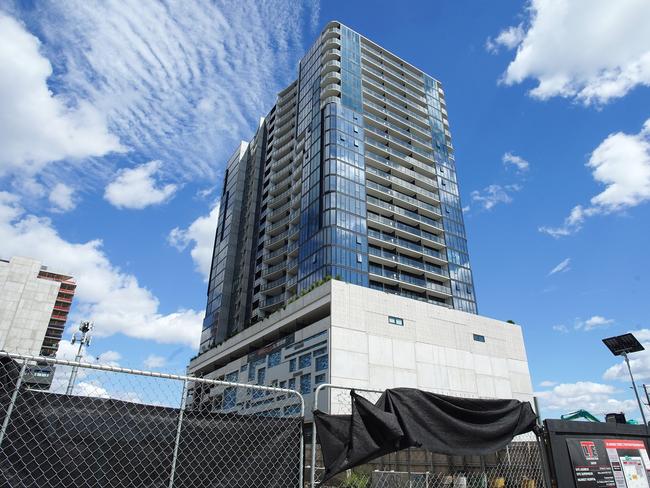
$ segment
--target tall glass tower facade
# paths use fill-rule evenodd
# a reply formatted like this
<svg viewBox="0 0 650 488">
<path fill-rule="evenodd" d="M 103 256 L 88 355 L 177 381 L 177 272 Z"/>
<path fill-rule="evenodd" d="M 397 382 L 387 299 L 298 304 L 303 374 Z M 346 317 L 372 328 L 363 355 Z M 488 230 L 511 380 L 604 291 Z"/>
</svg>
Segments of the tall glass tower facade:
<svg viewBox="0 0 650 488">
<path fill-rule="evenodd" d="M 260 321 L 318 282 L 331 278 L 473 313 L 477 312 L 444 93 L 440 82 L 338 22 L 330 22 L 301 61 L 297 80 L 279 94 L 276 103 L 260 125 L 251 143 L 243 143 L 230 159 L 225 173 L 200 354 Z"/>
</svg>

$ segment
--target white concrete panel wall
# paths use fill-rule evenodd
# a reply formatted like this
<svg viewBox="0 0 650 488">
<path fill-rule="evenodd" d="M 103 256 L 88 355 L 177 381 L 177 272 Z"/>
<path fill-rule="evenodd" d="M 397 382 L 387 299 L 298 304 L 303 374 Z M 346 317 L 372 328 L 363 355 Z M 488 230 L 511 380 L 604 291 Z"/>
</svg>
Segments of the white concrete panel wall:
<svg viewBox="0 0 650 488">
<path fill-rule="evenodd" d="M 532 400 L 533 394 L 521 327 L 507 323 L 361 287 L 332 281 L 330 383 L 358 388 L 383 389 L 395 387 L 414 387 L 443 394 L 470 397 L 514 398 L 527 401 Z M 403 327 L 388 323 L 388 315 L 404 319 Z M 485 342 L 474 341 L 473 334 L 485 336 Z M 332 398 L 334 409 L 337 400 Z"/>
<path fill-rule="evenodd" d="M 39 354 L 61 283 L 37 278 L 42 263 L 28 258 L 14 257 L 8 263 L 0 260 L 0 349 L 12 352 L 18 352 L 32 354 Z"/>
</svg>

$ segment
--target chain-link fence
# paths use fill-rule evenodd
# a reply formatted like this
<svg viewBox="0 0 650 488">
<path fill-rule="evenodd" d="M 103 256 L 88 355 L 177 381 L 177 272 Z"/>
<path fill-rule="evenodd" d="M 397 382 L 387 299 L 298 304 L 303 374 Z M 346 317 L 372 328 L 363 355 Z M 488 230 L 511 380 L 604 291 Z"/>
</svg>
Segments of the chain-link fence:
<svg viewBox="0 0 650 488">
<path fill-rule="evenodd" d="M 308 453 L 310 481 L 311 488 L 516 488 L 546 488 L 543 463 L 538 440 L 533 432 L 515 438 L 505 449 L 486 456 L 453 456 L 431 453 L 423 449 L 411 448 L 383 456 L 371 462 L 340 474 L 324 483 L 322 481 L 325 470 L 316 437 L 315 426 L 312 432 L 312 441 L 307 449 Z M 351 414 L 350 388 L 331 385 L 320 385 L 315 392 L 315 408 L 331 414 Z M 355 389 L 357 393 L 375 404 L 384 391 L 360 389 Z"/>
<path fill-rule="evenodd" d="M 202 487 L 303 487 L 303 403 L 301 394 L 290 390 L 134 370 L 95 364 L 87 364 L 0 352 L 0 486 L 40 488 L 97 487 L 133 488 Z M 50 375 L 48 381 L 39 381 L 46 375 Z"/>
</svg>

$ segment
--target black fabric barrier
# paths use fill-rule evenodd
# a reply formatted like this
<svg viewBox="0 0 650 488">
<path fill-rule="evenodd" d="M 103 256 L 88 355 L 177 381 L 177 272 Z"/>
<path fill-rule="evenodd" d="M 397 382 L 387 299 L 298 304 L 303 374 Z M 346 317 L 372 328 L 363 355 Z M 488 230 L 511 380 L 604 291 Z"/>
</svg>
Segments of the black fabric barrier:
<svg viewBox="0 0 650 488">
<path fill-rule="evenodd" d="M 497 451 L 511 442 L 514 436 L 535 430 L 536 417 L 530 404 L 512 400 L 491 400 L 462 398 L 440 395 L 409 388 L 387 389 L 374 405 L 351 390 L 351 415 L 331 415 L 315 410 L 314 416 L 325 468 L 324 481 L 347 469 L 364 464 L 380 456 L 410 447 L 421 447 L 435 453 L 453 455 L 483 455 Z"/>
<path fill-rule="evenodd" d="M 0 451 L 0 487 L 104 488 L 108 487 L 131 488 L 168 488 L 180 411 L 175 409 L 104 398 L 72 396 L 20 389 Z M 183 418 L 173 487 L 209 487 L 213 488 L 266 487 L 284 488 L 298 485 L 300 461 L 302 418 L 274 418 L 257 415 L 218 414 L 186 410 Z M 19 369 L 0 358 L 0 423 L 4 421 Z"/>
</svg>

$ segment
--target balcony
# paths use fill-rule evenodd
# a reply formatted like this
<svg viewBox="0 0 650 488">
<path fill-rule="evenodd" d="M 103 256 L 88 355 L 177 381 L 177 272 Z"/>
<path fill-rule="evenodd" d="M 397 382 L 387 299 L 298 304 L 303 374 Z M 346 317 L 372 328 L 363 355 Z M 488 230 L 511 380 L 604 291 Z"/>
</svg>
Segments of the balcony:
<svg viewBox="0 0 650 488">
<path fill-rule="evenodd" d="M 372 80 L 366 76 L 362 76 L 363 87 L 381 94 L 386 98 L 391 97 L 398 103 L 404 103 L 409 105 L 410 109 L 416 111 L 421 117 L 428 118 L 429 114 L 426 108 L 426 101 L 424 104 L 420 102 L 415 102 L 406 95 L 400 94 L 389 86 L 381 84 Z"/>
<path fill-rule="evenodd" d="M 265 310 L 281 304 L 285 301 L 285 293 L 280 294 L 260 301 L 260 309 Z"/>
<path fill-rule="evenodd" d="M 376 45 L 367 39 L 363 39 L 362 44 L 362 49 L 364 49 L 373 55 L 391 64 L 398 70 L 409 76 L 418 82 L 423 82 L 423 73 L 418 69 L 407 64 L 405 65 L 403 60 L 391 53 Z"/>
<path fill-rule="evenodd" d="M 321 71 L 321 76 L 323 76 L 329 72 L 340 72 L 341 68 L 341 64 L 339 61 L 333 60 L 322 64 Z"/>
<path fill-rule="evenodd" d="M 341 57 L 339 49 L 329 49 L 324 51 L 323 51 L 321 56 L 322 58 L 322 62 L 324 63 L 335 60 L 340 62 L 340 57 Z"/>
<path fill-rule="evenodd" d="M 434 160 L 433 152 L 430 150 L 421 149 L 410 144 L 410 141 L 405 141 L 403 138 L 392 136 L 384 131 L 371 126 L 366 126 L 365 130 L 371 133 L 377 137 L 396 145 L 401 149 L 408 152 L 414 153 L 420 156 L 433 166 Z"/>
<path fill-rule="evenodd" d="M 323 75 L 321 75 L 321 87 L 323 87 L 327 85 L 328 84 L 334 83 L 340 85 L 341 81 L 341 74 L 337 72 L 333 71 L 331 71 Z"/>
<path fill-rule="evenodd" d="M 284 276 L 280 278 L 273 281 L 269 282 L 266 283 L 261 286 L 261 291 L 271 293 L 271 292 L 279 290 L 282 286 L 284 286 L 287 280 L 287 276 Z"/>
<path fill-rule="evenodd" d="M 383 156 L 384 160 L 388 156 L 393 156 L 404 162 L 406 165 L 410 165 L 423 171 L 429 176 L 435 174 L 435 167 L 433 163 L 424 163 L 404 153 L 372 139 L 365 137 L 366 147 L 371 147 L 377 153 L 383 153 L 387 156 Z"/>
<path fill-rule="evenodd" d="M 450 287 L 432 282 L 423 278 L 412 276 L 402 272 L 385 268 L 371 263 L 369 267 L 369 272 L 371 276 L 383 278 L 381 281 L 387 282 L 389 283 L 394 282 L 400 286 L 409 285 L 417 290 L 432 292 L 436 295 L 441 295 L 445 298 L 451 297 L 452 295 Z"/>
<path fill-rule="evenodd" d="M 376 69 L 381 71 L 385 75 L 389 75 L 398 83 L 403 83 L 408 88 L 416 93 L 420 96 L 425 96 L 423 83 L 421 84 L 409 78 L 404 76 L 393 68 L 389 63 L 384 63 L 383 60 L 379 60 L 365 52 L 362 47 L 362 56 L 361 54 L 362 65 L 367 64 Z"/>
<path fill-rule="evenodd" d="M 276 196 L 285 191 L 291 186 L 291 181 L 290 179 L 286 179 L 275 184 L 269 186 L 268 191 L 269 189 L 269 194 L 273 196 Z"/>
<path fill-rule="evenodd" d="M 394 216 L 399 217 L 413 225 L 418 225 L 425 226 L 434 230 L 435 231 L 440 230 L 442 227 L 441 223 L 429 217 L 418 214 L 418 213 L 384 201 L 371 195 L 367 195 L 367 201 L 368 209 L 371 209 L 377 213 L 386 212 L 390 212 Z"/>
<path fill-rule="evenodd" d="M 441 240 L 441 237 L 437 235 L 391 219 L 375 214 L 368 212 L 367 218 L 368 222 L 374 222 L 378 227 L 382 227 L 391 231 L 397 231 L 397 233 L 405 233 L 407 236 L 421 239 L 425 239 L 439 245 Z"/>
<path fill-rule="evenodd" d="M 430 189 L 438 189 L 438 184 L 436 179 L 428 177 L 414 171 L 403 165 L 397 163 L 389 159 L 383 158 L 369 151 L 365 155 L 366 164 L 370 163 L 375 166 L 378 166 L 380 170 L 387 168 L 395 171 L 407 177 L 412 178 Z"/>
<path fill-rule="evenodd" d="M 417 272 L 423 272 L 431 274 L 435 279 L 449 280 L 449 274 L 447 270 L 439 266 L 430 264 L 411 257 L 398 254 L 382 249 L 369 247 L 368 252 L 371 257 L 377 258 L 380 263 L 388 262 L 388 265 L 398 265 L 411 268 Z"/>
<path fill-rule="evenodd" d="M 394 110 L 399 111 L 401 117 L 409 122 L 413 126 L 413 121 L 417 122 L 425 129 L 430 129 L 430 126 L 428 118 L 424 117 L 412 110 L 407 106 L 401 105 L 397 103 L 369 88 L 363 86 L 362 91 L 364 95 L 372 97 L 379 102 L 389 106 Z"/>
<path fill-rule="evenodd" d="M 387 109 L 382 105 L 371 101 L 364 97 L 363 101 L 366 111 L 369 110 L 382 114 L 390 118 L 397 123 L 402 125 L 412 131 L 418 131 L 418 135 L 421 137 L 425 137 L 430 136 L 430 128 L 428 127 L 424 128 L 412 123 L 412 121 L 392 111 Z"/>
<path fill-rule="evenodd" d="M 418 210 L 419 213 L 428 212 L 432 214 L 436 217 L 440 216 L 440 210 L 436 207 L 394 190 L 373 181 L 367 180 L 366 185 L 367 189 L 370 190 L 367 194 L 376 196 L 384 199 L 387 197 L 398 200 L 402 206 L 413 206 L 412 210 Z"/>
<path fill-rule="evenodd" d="M 332 97 L 339 97 L 341 93 L 341 85 L 337 83 L 330 83 L 321 89 L 321 98 Z"/>
<path fill-rule="evenodd" d="M 364 117 L 373 123 L 382 127 L 386 127 L 402 135 L 412 141 L 420 144 L 426 150 L 432 147 L 433 142 L 431 138 L 423 138 L 408 130 L 404 129 L 396 124 L 394 124 L 385 119 L 368 112 L 364 112 Z M 365 129 L 370 128 L 366 124 Z"/>
<path fill-rule="evenodd" d="M 362 65 L 362 75 L 365 76 L 373 76 L 372 77 L 390 85 L 393 89 L 405 92 L 415 100 L 423 103 L 427 103 L 426 97 L 422 95 L 423 91 L 417 91 L 410 88 L 401 80 L 397 81 L 391 76 L 386 76 L 381 69 L 379 69 L 367 63 Z"/>
<path fill-rule="evenodd" d="M 400 178 L 393 176 L 386 172 L 375 168 L 371 166 L 366 166 L 366 175 L 373 175 L 382 180 L 379 182 L 388 187 L 387 183 L 391 185 L 391 189 L 398 191 L 402 194 L 405 191 L 412 193 L 416 195 L 407 195 L 412 198 L 419 197 L 415 199 L 420 203 L 428 203 L 423 200 L 429 200 L 429 202 L 439 203 L 440 201 L 439 195 L 429 190 L 419 187 Z"/>
<path fill-rule="evenodd" d="M 340 28 L 336 27 L 332 27 L 328 29 L 322 35 L 324 40 L 330 38 L 334 37 L 335 38 L 340 38 L 341 32 Z"/>
</svg>

